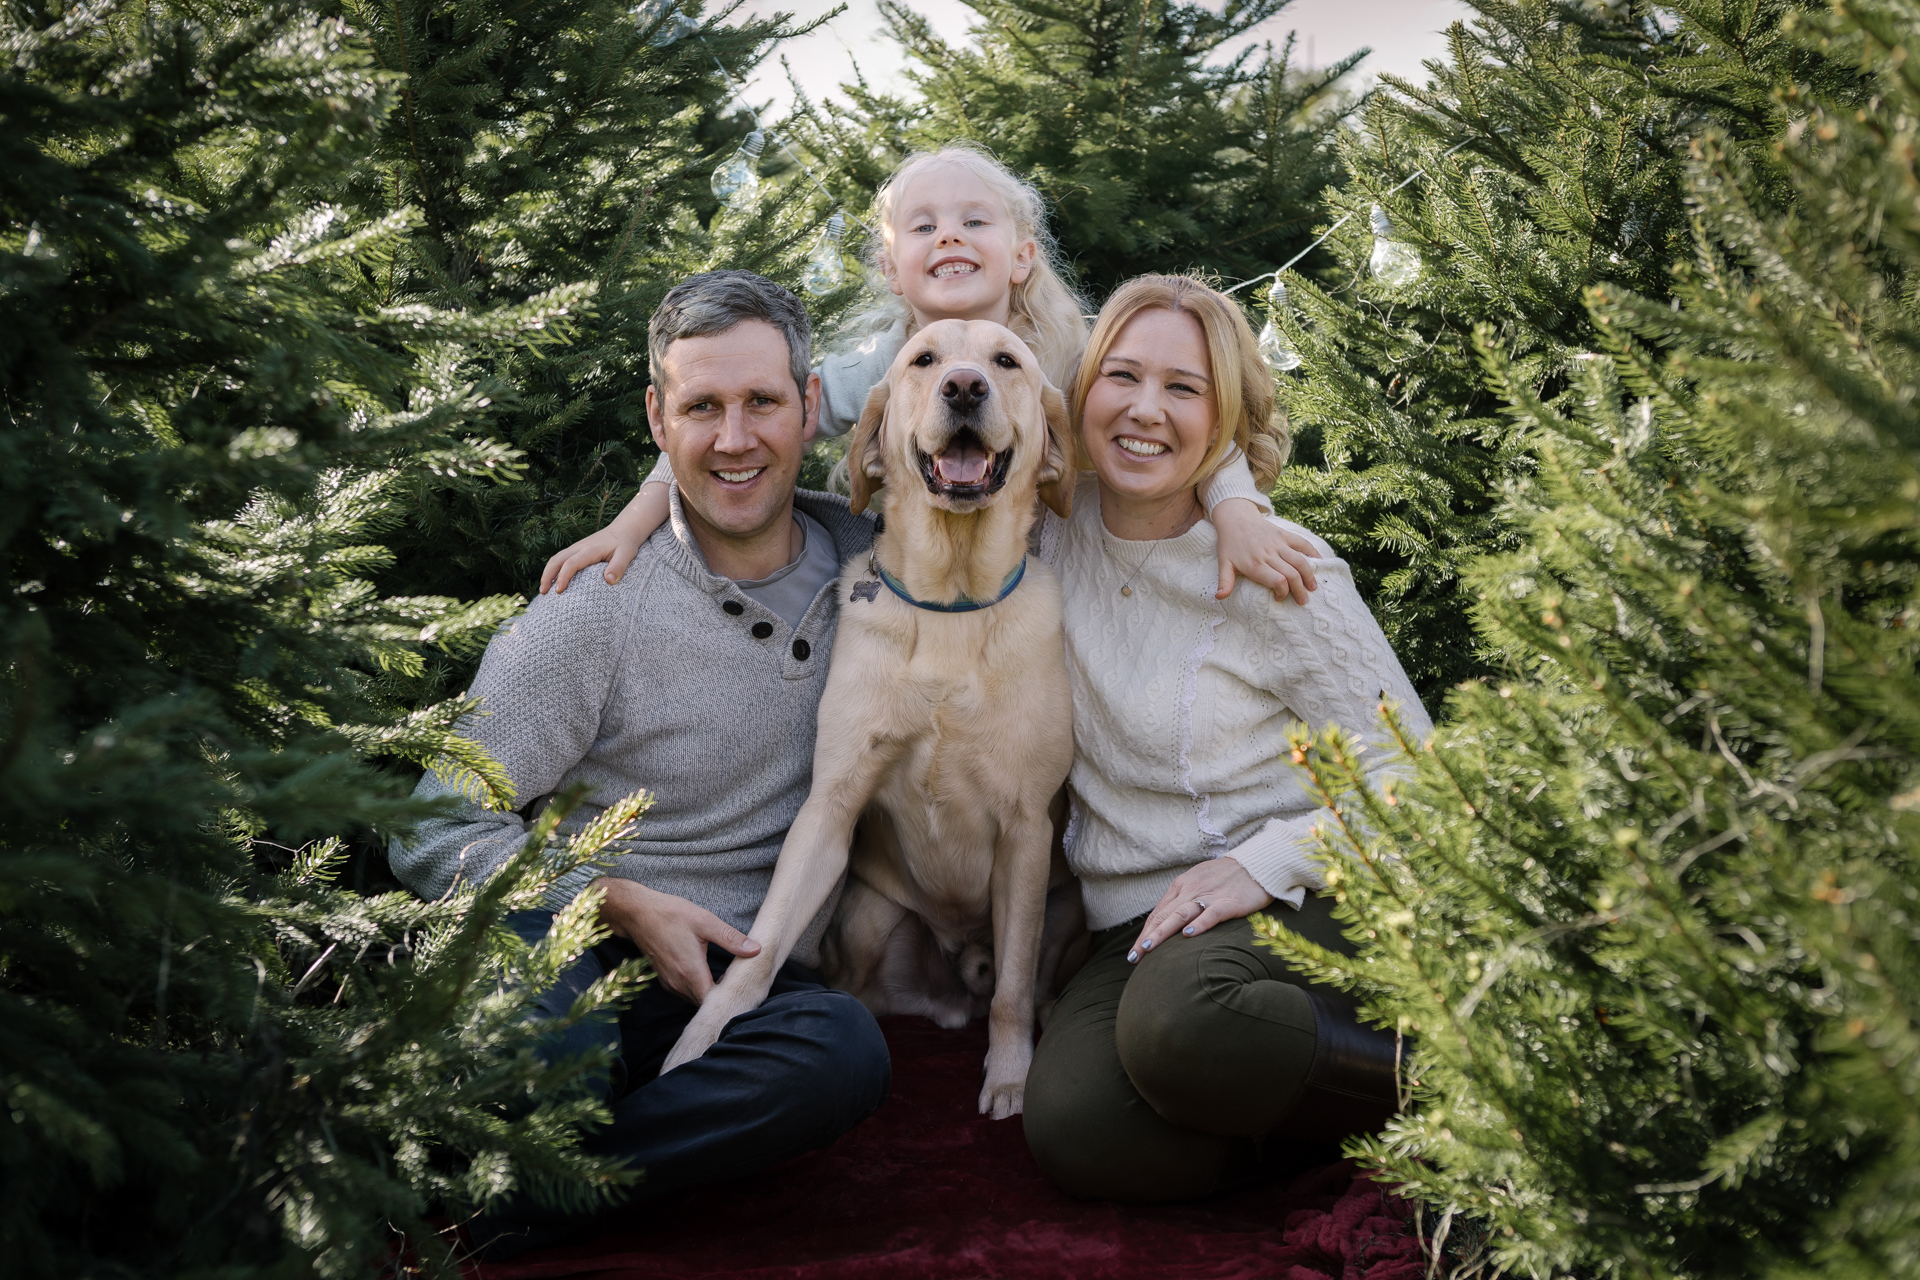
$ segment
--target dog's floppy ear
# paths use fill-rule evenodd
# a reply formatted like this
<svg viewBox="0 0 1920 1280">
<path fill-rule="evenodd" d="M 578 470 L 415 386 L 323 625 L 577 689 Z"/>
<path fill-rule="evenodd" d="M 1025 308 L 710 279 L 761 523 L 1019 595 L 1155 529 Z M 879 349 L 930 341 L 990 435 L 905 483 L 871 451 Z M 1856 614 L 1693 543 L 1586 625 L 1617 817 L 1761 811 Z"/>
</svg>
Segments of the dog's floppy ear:
<svg viewBox="0 0 1920 1280">
<path fill-rule="evenodd" d="M 1072 496 L 1077 477 L 1074 465 L 1075 455 L 1068 412 L 1062 393 L 1049 383 L 1043 383 L 1041 397 L 1046 427 L 1046 449 L 1038 479 L 1038 493 L 1044 503 L 1064 520 L 1070 513 Z"/>
<path fill-rule="evenodd" d="M 884 485 L 885 471 L 881 434 L 886 418 L 890 395 L 890 381 L 884 378 L 871 389 L 861 417 L 850 439 L 846 456 L 850 489 L 850 508 L 855 513 L 864 512 L 875 491 Z"/>
</svg>

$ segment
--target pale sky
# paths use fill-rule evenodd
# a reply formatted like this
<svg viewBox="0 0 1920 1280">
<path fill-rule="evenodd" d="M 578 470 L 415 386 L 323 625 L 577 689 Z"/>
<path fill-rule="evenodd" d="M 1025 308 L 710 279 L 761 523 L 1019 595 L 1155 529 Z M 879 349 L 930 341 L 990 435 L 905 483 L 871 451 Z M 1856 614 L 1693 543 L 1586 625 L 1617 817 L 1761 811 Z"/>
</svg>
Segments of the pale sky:
<svg viewBox="0 0 1920 1280">
<path fill-rule="evenodd" d="M 1468 17 L 1471 11 L 1459 0 L 1295 0 L 1280 15 L 1250 33 L 1248 40 L 1281 42 L 1290 28 L 1298 33 L 1297 57 L 1312 65 L 1325 65 L 1365 45 L 1374 51 L 1358 70 L 1363 79 L 1385 72 L 1419 81 L 1424 79 L 1421 62 L 1445 56 L 1443 31 L 1451 22 Z M 747 84 L 755 108 L 772 101 L 769 124 L 785 115 L 791 96 L 779 59 L 784 54 L 805 91 L 812 97 L 837 96 L 836 85 L 852 78 L 855 58 L 869 81 L 880 86 L 904 85 L 900 50 L 885 34 L 874 0 L 847 0 L 848 10 L 819 31 L 777 47 Z M 958 0 L 908 0 L 949 42 L 963 42 L 973 13 Z M 735 16 L 790 12 L 803 21 L 832 10 L 841 0 L 746 0 Z"/>
</svg>

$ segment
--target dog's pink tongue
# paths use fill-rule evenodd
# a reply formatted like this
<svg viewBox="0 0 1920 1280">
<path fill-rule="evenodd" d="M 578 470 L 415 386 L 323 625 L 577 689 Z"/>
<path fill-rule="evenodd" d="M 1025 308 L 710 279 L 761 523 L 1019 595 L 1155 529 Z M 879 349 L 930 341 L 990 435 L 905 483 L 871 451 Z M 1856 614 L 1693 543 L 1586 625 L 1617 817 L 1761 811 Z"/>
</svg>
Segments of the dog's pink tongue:
<svg viewBox="0 0 1920 1280">
<path fill-rule="evenodd" d="M 968 486 L 983 483 L 989 464 L 988 456 L 984 451 L 963 445 L 951 448 L 935 458 L 935 472 L 946 484 Z"/>
</svg>

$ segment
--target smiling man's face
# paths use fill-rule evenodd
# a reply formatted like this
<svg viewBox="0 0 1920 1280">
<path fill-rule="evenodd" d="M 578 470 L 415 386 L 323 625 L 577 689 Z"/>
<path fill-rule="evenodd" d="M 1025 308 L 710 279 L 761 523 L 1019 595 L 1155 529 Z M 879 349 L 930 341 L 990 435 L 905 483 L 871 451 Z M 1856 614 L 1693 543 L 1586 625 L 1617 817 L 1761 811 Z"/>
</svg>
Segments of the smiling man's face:
<svg viewBox="0 0 1920 1280">
<path fill-rule="evenodd" d="M 751 565 L 732 573 L 723 564 L 743 556 L 753 560 L 763 544 L 785 547 L 795 486 L 806 444 L 815 434 L 819 404 L 819 377 L 811 374 L 804 392 L 794 382 L 786 339 L 776 327 L 762 320 L 745 320 L 720 333 L 676 339 L 668 346 L 647 392 L 647 410 L 654 437 L 671 459 L 684 511 L 714 571 L 729 577 L 756 576 Z"/>
</svg>

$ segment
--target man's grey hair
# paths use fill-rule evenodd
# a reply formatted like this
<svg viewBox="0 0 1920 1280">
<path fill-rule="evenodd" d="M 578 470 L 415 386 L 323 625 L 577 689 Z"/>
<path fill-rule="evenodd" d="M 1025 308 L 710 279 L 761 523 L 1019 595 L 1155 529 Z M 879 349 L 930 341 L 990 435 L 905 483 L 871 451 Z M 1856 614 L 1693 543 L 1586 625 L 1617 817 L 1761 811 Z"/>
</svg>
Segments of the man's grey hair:
<svg viewBox="0 0 1920 1280">
<path fill-rule="evenodd" d="M 811 371 L 810 324 L 804 305 L 790 291 L 773 281 L 745 270 L 719 270 L 692 276 L 670 289 L 652 315 L 649 328 L 649 351 L 652 374 L 656 383 L 664 382 L 664 357 L 669 344 L 678 339 L 723 333 L 744 321 L 760 319 L 783 333 L 789 352 L 791 374 L 803 397 Z"/>
</svg>

